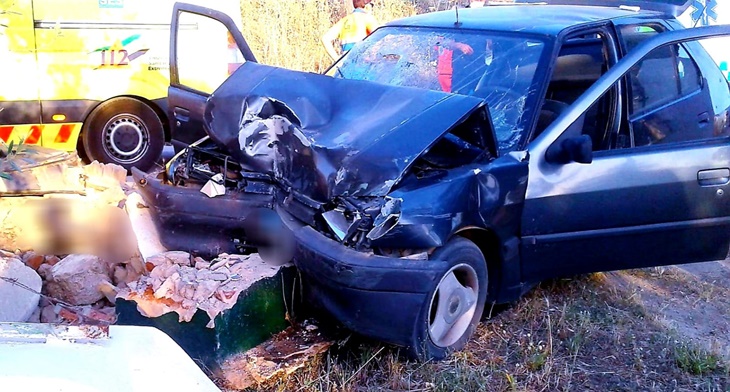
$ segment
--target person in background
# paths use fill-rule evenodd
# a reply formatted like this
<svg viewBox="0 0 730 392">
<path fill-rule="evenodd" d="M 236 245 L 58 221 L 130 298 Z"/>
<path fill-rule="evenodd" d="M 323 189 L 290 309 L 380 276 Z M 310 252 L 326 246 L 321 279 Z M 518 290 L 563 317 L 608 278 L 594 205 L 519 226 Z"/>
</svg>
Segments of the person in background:
<svg viewBox="0 0 730 392">
<path fill-rule="evenodd" d="M 322 42 L 327 52 L 334 61 L 339 57 L 334 45 L 335 40 L 339 40 L 341 48 L 341 54 L 351 49 L 354 44 L 362 40 L 375 30 L 378 26 L 376 19 L 364 8 L 370 4 L 372 0 L 353 0 L 354 11 L 340 20 L 325 33 L 322 38 Z"/>
<path fill-rule="evenodd" d="M 434 47 L 437 57 L 437 75 L 439 84 L 442 91 L 447 92 L 452 92 L 453 72 L 453 64 L 455 51 L 457 51 L 464 55 L 471 55 L 475 52 L 472 47 L 465 43 L 455 41 L 451 39 L 444 39 L 443 37 L 439 37 L 438 42 L 435 43 Z"/>
</svg>

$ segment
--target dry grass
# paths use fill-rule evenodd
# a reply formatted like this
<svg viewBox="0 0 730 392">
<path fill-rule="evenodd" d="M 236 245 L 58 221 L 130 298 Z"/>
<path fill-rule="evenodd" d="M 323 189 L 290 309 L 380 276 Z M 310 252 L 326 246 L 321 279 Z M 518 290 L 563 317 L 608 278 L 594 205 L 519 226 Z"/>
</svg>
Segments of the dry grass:
<svg viewBox="0 0 730 392">
<path fill-rule="evenodd" d="M 455 353 L 445 361 L 436 363 L 415 363 L 402 359 L 395 348 L 351 337 L 312 366 L 272 385 L 262 386 L 257 390 L 278 391 L 571 391 L 575 390 L 614 391 L 730 391 L 730 378 L 728 366 L 720 357 L 679 338 L 661 325 L 628 295 L 607 282 L 604 274 L 594 274 L 573 279 L 554 280 L 540 286 L 511 307 L 494 310 L 492 319 L 483 323 L 465 350 Z"/>
<path fill-rule="evenodd" d="M 324 50 L 320 40 L 321 36 L 333 23 L 346 14 L 347 10 L 344 1 L 325 0 L 241 0 L 243 27 L 243 33 L 257 58 L 262 63 L 311 72 L 321 72 L 331 64 L 331 60 Z M 415 3 L 410 0 L 376 0 L 373 4 L 373 13 L 380 23 L 415 14 L 417 10 Z"/>
</svg>

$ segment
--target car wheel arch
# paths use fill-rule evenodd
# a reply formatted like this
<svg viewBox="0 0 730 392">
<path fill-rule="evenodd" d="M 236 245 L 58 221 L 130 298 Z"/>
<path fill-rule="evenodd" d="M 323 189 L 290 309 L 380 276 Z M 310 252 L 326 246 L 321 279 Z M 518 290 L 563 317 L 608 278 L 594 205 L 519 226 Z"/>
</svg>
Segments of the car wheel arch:
<svg viewBox="0 0 730 392">
<path fill-rule="evenodd" d="M 463 237 L 473 242 L 480 250 L 486 261 L 488 276 L 488 284 L 487 303 L 494 303 L 499 292 L 500 280 L 503 259 L 501 250 L 502 246 L 498 235 L 492 230 L 480 227 L 471 226 L 462 228 L 455 232 L 452 237 Z"/>
</svg>

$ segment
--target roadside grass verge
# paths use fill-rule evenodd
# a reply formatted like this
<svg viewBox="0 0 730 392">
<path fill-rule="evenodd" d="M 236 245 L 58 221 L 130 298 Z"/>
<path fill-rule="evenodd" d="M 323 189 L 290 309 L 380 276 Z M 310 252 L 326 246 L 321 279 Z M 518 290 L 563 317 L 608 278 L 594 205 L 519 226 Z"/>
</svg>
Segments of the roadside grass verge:
<svg viewBox="0 0 730 392">
<path fill-rule="evenodd" d="M 545 282 L 512 306 L 487 309 L 492 318 L 482 323 L 466 349 L 441 362 L 417 363 L 402 359 L 396 348 L 348 336 L 311 366 L 255 390 L 268 391 L 571 391 L 577 390 L 614 391 L 730 391 L 730 377 L 728 365 L 721 357 L 679 338 L 644 310 L 632 294 L 609 283 L 605 274 L 598 273 L 569 279 L 561 279 Z"/>
</svg>

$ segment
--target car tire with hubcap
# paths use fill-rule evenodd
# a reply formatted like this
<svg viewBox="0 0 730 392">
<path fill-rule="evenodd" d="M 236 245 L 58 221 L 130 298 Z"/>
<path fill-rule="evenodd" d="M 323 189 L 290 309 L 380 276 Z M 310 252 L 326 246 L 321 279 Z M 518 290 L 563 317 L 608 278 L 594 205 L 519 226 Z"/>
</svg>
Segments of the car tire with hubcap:
<svg viewBox="0 0 730 392">
<path fill-rule="evenodd" d="M 122 97 L 107 101 L 99 105 L 89 116 L 82 130 L 84 150 L 90 160 L 96 160 L 106 163 L 115 163 L 128 169 L 135 167 L 146 171 L 158 160 L 161 155 L 164 144 L 164 131 L 162 121 L 155 111 L 147 104 L 137 99 L 126 97 Z"/>
<path fill-rule="evenodd" d="M 449 267 L 440 278 L 426 300 L 415 326 L 413 343 L 409 349 L 411 356 L 423 360 L 442 359 L 452 352 L 462 349 L 474 333 L 481 319 L 485 305 L 487 295 L 488 277 L 487 267 L 483 254 L 475 244 L 466 238 L 456 237 L 430 255 L 430 259 L 445 261 Z"/>
</svg>

